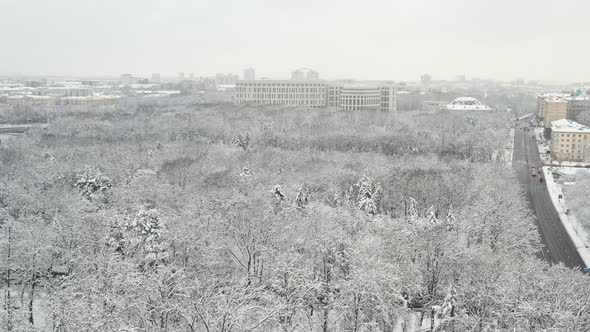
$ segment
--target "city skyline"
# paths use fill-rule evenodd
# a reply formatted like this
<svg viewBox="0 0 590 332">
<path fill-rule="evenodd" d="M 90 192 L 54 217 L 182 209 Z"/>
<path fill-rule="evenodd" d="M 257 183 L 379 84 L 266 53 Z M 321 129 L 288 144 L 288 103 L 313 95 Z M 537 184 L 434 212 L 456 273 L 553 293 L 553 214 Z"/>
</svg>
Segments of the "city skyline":
<svg viewBox="0 0 590 332">
<path fill-rule="evenodd" d="M 585 14 L 590 7 L 589 3 L 579 0 L 568 0 L 558 5 L 549 2 L 525 0 L 515 3 L 505 0 L 482 4 L 467 0 L 403 2 L 397 1 L 368 1 L 361 7 L 349 1 L 326 1 L 318 4 L 311 1 L 299 1 L 295 4 L 282 1 L 255 1 L 218 4 L 201 1 L 178 0 L 162 3 L 155 1 L 128 1 L 121 3 L 111 0 L 89 4 L 66 0 L 56 0 L 51 2 L 6 0 L 0 6 L 0 29 L 19 32 L 6 35 L 4 43 L 5 52 L 0 56 L 0 75 L 79 76 L 117 76 L 123 72 L 148 77 L 153 73 L 171 76 L 178 72 L 194 72 L 196 76 L 213 76 L 217 73 L 241 73 L 245 67 L 256 68 L 257 77 L 288 78 L 291 71 L 301 67 L 313 68 L 325 79 L 352 78 L 363 80 L 393 79 L 416 82 L 422 74 L 428 73 L 436 80 L 453 80 L 458 75 L 508 81 L 522 77 L 528 80 L 560 82 L 590 81 L 590 69 L 583 64 L 590 52 L 579 36 L 587 29 Z M 31 29 L 26 21 L 35 23 Z"/>
</svg>

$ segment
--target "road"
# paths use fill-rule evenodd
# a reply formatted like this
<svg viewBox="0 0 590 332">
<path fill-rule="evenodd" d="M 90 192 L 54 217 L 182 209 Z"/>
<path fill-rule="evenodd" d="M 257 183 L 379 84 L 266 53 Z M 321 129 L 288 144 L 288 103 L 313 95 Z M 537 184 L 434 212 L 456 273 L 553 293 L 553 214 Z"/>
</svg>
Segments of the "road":
<svg viewBox="0 0 590 332">
<path fill-rule="evenodd" d="M 530 173 L 530 165 L 541 165 L 541 161 L 539 155 L 536 143 L 532 136 L 534 132 L 532 127 L 530 131 L 518 128 L 520 127 L 527 126 L 526 122 L 518 122 L 516 126 L 514 142 L 513 167 L 520 183 L 524 186 L 529 205 L 536 215 L 535 222 L 538 228 L 543 248 L 539 254 L 540 257 L 551 263 L 562 263 L 571 268 L 580 268 L 585 266 L 572 241 L 559 219 L 558 213 L 553 205 L 544 183 L 540 182 L 538 177 L 532 177 Z"/>
</svg>

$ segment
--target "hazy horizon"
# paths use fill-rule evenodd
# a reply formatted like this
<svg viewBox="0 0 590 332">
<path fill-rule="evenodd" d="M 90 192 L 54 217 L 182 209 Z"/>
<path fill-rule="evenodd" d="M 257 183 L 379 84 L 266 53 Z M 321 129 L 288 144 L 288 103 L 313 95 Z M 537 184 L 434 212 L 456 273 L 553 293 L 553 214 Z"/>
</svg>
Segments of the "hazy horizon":
<svg viewBox="0 0 590 332">
<path fill-rule="evenodd" d="M 0 28 L 6 32 L 0 57 L 0 75 L 51 76 L 117 76 L 124 72 L 147 77 L 154 73 L 173 77 L 177 72 L 193 73 L 197 76 L 210 76 L 219 72 L 241 74 L 244 68 L 255 67 L 257 77 L 287 78 L 292 70 L 302 67 L 311 68 L 319 72 L 321 78 L 385 79 L 415 81 L 424 73 L 430 73 L 434 80 L 450 80 L 461 74 L 471 78 L 506 80 L 516 79 L 569 82 L 590 80 L 590 68 L 584 63 L 590 53 L 588 44 L 582 41 L 590 26 L 586 17 L 590 3 L 580 0 L 566 0 L 557 4 L 547 1 L 522 0 L 517 3 L 505 0 L 482 3 L 466 0 L 440 1 L 364 1 L 360 7 L 358 2 L 329 0 L 321 3 L 305 0 L 294 3 L 283 1 L 229 1 L 222 3 L 180 0 L 166 2 L 133 0 L 123 2 L 108 0 L 93 3 L 67 0 L 37 1 L 4 0 L 0 6 Z"/>
</svg>

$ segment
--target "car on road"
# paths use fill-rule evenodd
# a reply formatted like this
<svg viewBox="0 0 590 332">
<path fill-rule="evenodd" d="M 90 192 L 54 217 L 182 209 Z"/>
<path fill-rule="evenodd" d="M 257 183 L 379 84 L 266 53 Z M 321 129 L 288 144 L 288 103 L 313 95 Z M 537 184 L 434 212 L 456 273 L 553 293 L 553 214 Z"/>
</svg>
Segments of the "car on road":
<svg viewBox="0 0 590 332">
<path fill-rule="evenodd" d="M 543 172 L 542 167 L 543 166 L 537 166 L 537 169 L 538 173 L 542 173 Z"/>
<path fill-rule="evenodd" d="M 535 166 L 531 166 L 531 174 L 534 178 L 537 174 L 537 170 Z"/>
</svg>

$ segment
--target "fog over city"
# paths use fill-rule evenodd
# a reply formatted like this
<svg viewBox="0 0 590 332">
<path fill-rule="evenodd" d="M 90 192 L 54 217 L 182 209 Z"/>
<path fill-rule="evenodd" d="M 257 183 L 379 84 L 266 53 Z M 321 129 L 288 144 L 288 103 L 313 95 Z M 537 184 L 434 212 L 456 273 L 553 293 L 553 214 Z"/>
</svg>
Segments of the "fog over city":
<svg viewBox="0 0 590 332">
<path fill-rule="evenodd" d="M 520 77 L 546 81 L 578 81 L 587 78 L 590 68 L 586 64 L 590 48 L 584 41 L 588 30 L 586 13 L 590 10 L 590 2 L 583 0 L 550 1 L 546 0 L 508 0 L 486 1 L 460 0 L 424 0 L 416 1 L 382 0 L 357 1 L 341 0 L 314 1 L 310 0 L 286 1 L 257 0 L 253 1 L 133 0 L 78 1 L 74 0 L 3 0 L 0 4 L 0 30 L 5 31 L 0 58 L 0 75 L 43 75 L 114 76 L 123 71 L 146 75 L 155 72 L 174 74 L 179 71 L 190 71 L 202 76 L 223 72 L 234 72 L 248 66 L 255 66 L 262 77 L 286 78 L 285 68 L 310 67 L 322 72 L 325 78 L 386 79 L 392 77 L 408 81 L 425 71 L 443 79 L 451 79 L 460 74 L 487 79 L 511 80 Z"/>
<path fill-rule="evenodd" d="M 585 0 L 417 0 L 190 1 L 186 0 L 0 0 L 0 332 L 391 332 L 590 331 L 590 93 L 589 2 Z"/>
</svg>

